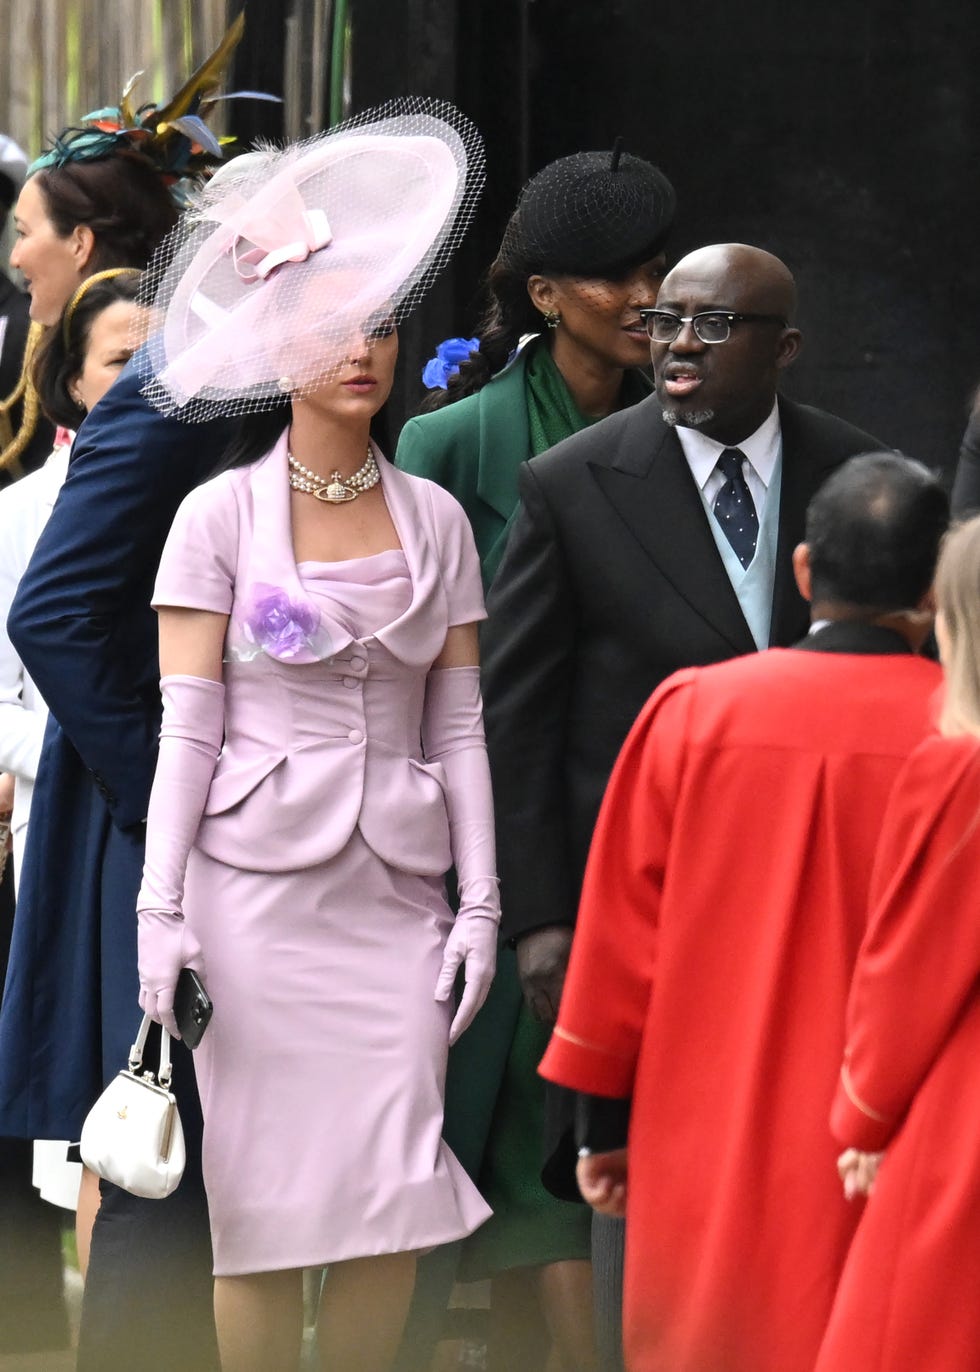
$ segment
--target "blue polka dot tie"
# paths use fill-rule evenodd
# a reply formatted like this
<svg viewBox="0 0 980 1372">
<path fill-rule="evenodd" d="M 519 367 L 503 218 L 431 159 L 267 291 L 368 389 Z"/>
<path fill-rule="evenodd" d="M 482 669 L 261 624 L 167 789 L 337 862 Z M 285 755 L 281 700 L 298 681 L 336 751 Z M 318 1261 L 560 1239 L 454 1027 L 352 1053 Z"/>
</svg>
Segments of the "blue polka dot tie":
<svg viewBox="0 0 980 1372">
<path fill-rule="evenodd" d="M 759 522 L 754 502 L 743 472 L 744 455 L 739 449 L 725 449 L 715 465 L 726 479 L 714 502 L 713 511 L 744 569 L 748 567 L 754 555 L 758 538 Z"/>
</svg>

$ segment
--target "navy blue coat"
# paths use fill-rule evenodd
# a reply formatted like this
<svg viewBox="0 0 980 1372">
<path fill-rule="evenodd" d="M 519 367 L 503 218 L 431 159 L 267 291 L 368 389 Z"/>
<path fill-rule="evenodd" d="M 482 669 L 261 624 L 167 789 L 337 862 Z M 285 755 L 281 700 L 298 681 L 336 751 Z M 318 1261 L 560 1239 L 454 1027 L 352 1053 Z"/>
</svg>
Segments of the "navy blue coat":
<svg viewBox="0 0 980 1372">
<path fill-rule="evenodd" d="M 189 426 L 153 411 L 139 393 L 140 379 L 131 363 L 82 426 L 75 443 L 67 479 L 19 589 L 7 621 L 10 638 L 51 710 L 34 798 L 0 1024 L 0 1135 L 77 1139 L 83 1117 L 106 1080 L 122 1067 L 139 1023 L 135 903 L 142 868 L 144 824 L 156 759 L 160 712 L 157 624 L 149 603 L 159 558 L 176 509 L 189 490 L 210 475 L 231 433 L 227 420 Z"/>
</svg>

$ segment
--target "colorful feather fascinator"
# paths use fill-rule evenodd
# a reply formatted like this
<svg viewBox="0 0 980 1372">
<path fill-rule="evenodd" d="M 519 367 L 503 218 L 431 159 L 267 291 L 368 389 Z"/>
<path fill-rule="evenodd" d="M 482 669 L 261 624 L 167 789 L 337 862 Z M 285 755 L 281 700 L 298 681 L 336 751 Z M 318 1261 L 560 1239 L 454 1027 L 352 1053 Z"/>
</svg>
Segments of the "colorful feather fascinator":
<svg viewBox="0 0 980 1372">
<path fill-rule="evenodd" d="M 202 186 L 143 274 L 141 294 L 163 323 L 140 358 L 148 374 L 144 393 L 157 408 L 189 420 L 272 408 L 287 395 L 305 395 L 339 373 L 362 339 L 405 318 L 450 258 L 470 222 L 483 182 L 483 145 L 477 130 L 456 108 L 442 101 L 407 98 L 373 109 L 315 137 L 281 148 L 262 146 L 231 161 Z"/>
<path fill-rule="evenodd" d="M 240 98 L 254 98 L 278 101 L 278 97 L 252 92 L 217 93 L 226 68 L 244 32 L 244 11 L 236 18 L 217 47 L 170 100 L 159 106 L 151 104 L 135 106 L 133 96 L 143 72 L 136 73 L 127 83 L 118 106 L 99 109 L 84 116 L 79 125 L 66 128 L 53 141 L 52 146 L 31 165 L 29 174 L 42 170 L 61 167 L 69 163 L 99 160 L 128 148 L 139 152 L 153 163 L 180 205 L 184 205 L 193 180 L 223 157 L 223 143 L 235 141 L 231 138 L 219 139 L 207 126 L 205 119 L 218 101 Z"/>
</svg>

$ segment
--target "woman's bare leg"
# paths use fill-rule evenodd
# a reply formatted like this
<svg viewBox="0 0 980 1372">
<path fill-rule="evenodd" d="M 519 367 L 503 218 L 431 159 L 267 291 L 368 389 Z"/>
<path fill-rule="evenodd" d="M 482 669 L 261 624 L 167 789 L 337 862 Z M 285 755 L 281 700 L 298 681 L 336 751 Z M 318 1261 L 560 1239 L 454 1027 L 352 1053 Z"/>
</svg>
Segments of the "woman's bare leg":
<svg viewBox="0 0 980 1372">
<path fill-rule="evenodd" d="M 540 1295 L 542 1311 L 553 1341 L 561 1372 L 595 1372 L 598 1367 L 594 1329 L 591 1263 L 586 1260 L 566 1260 L 549 1264 L 540 1269 Z"/>
<path fill-rule="evenodd" d="M 334 1264 L 328 1270 L 317 1325 L 317 1341 L 322 1372 L 388 1372 L 397 1352 L 414 1287 L 416 1261 L 414 1253 L 401 1253 L 353 1260 Z"/>
<path fill-rule="evenodd" d="M 222 1372 L 298 1372 L 303 1325 L 302 1274 L 300 1269 L 215 1278 L 214 1305 Z"/>
<path fill-rule="evenodd" d="M 596 1372 L 598 1365 L 593 1329 L 591 1264 L 586 1260 L 568 1260 L 540 1266 L 510 1269 L 496 1274 L 492 1281 L 491 1313 L 488 1372 L 511 1372 L 518 1367 L 523 1372 Z"/>
<path fill-rule="evenodd" d="M 492 1277 L 487 1366 L 489 1372 L 543 1372 L 546 1368 L 550 1338 L 541 1310 L 539 1279 L 540 1269 L 536 1267 L 521 1267 L 498 1272 Z"/>
<path fill-rule="evenodd" d="M 77 1206 L 75 1227 L 76 1237 L 76 1246 L 80 1272 L 84 1281 L 88 1268 L 93 1226 L 101 1203 L 100 1180 L 97 1174 L 83 1165 Z"/>
</svg>

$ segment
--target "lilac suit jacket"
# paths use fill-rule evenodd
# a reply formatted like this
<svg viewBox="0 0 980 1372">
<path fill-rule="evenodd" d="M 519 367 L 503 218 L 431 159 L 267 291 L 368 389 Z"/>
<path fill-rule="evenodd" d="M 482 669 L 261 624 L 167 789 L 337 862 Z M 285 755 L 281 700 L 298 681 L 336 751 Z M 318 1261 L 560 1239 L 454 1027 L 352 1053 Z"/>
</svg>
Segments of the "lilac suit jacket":
<svg viewBox="0 0 980 1372">
<path fill-rule="evenodd" d="M 292 552 L 285 437 L 258 463 L 222 474 L 192 491 L 180 507 L 164 552 L 154 593 L 154 605 L 202 609 L 230 615 L 225 651 L 226 733 L 195 846 L 213 858 L 249 870 L 277 872 L 313 865 L 337 855 L 356 829 L 384 862 L 411 873 L 440 876 L 452 865 L 443 768 L 424 759 L 421 738 L 427 673 L 443 646 L 448 627 L 485 618 L 479 563 L 469 523 L 457 502 L 436 484 L 398 471 L 377 452 L 385 498 L 409 567 L 413 591 L 406 611 L 366 638 L 355 638 L 319 613 L 305 594 Z"/>
</svg>

